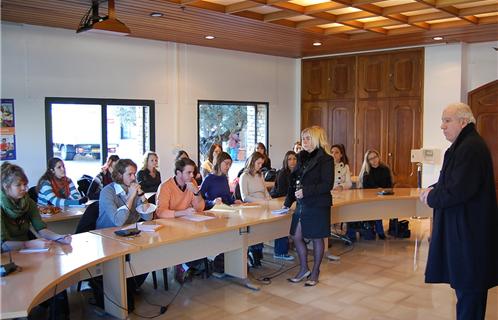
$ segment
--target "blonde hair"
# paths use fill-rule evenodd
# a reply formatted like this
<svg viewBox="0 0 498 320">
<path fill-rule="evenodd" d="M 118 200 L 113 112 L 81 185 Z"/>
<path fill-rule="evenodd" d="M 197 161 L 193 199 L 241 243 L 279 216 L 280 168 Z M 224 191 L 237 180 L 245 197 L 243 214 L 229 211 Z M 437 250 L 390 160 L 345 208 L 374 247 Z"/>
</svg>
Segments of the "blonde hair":
<svg viewBox="0 0 498 320">
<path fill-rule="evenodd" d="M 156 156 L 159 160 L 159 158 L 156 152 L 150 151 L 149 151 L 145 153 L 144 156 L 142 169 L 144 170 L 148 169 L 147 167 L 149 158 L 152 156 Z"/>
<path fill-rule="evenodd" d="M 369 155 L 373 153 L 375 153 L 379 159 L 379 166 L 382 165 L 386 166 L 385 165 L 382 161 L 380 157 L 380 153 L 376 150 L 374 149 L 371 149 L 367 150 L 364 156 L 364 160 L 360 171 L 358 179 L 360 188 L 363 188 L 363 177 L 365 173 L 369 174 L 371 169 L 371 166 L 368 160 Z"/>
<path fill-rule="evenodd" d="M 315 149 L 318 148 L 322 148 L 327 154 L 331 155 L 330 150 L 331 149 L 329 144 L 325 130 L 321 127 L 319 126 L 312 126 L 302 130 L 301 134 L 301 138 L 307 132 L 310 136 L 312 143 L 315 147 Z"/>
</svg>

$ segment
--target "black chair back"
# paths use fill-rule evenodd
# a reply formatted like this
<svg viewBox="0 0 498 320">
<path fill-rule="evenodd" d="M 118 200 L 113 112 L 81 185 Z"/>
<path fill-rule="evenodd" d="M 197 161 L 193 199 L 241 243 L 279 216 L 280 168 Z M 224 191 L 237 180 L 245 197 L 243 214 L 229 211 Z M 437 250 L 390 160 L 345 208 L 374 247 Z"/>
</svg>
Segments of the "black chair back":
<svg viewBox="0 0 498 320">
<path fill-rule="evenodd" d="M 37 202 L 38 198 L 38 192 L 36 190 L 36 186 L 35 186 L 28 188 L 28 194 L 31 199 L 35 202 Z"/>
<path fill-rule="evenodd" d="M 77 227 L 75 233 L 81 233 L 90 231 L 96 229 L 96 223 L 99 216 L 99 201 L 95 201 L 88 206 L 85 211 L 79 222 Z"/>
<path fill-rule="evenodd" d="M 88 191 L 93 179 L 94 178 L 90 176 L 85 174 L 77 181 L 78 189 L 78 190 L 82 196 L 88 196 Z"/>
</svg>

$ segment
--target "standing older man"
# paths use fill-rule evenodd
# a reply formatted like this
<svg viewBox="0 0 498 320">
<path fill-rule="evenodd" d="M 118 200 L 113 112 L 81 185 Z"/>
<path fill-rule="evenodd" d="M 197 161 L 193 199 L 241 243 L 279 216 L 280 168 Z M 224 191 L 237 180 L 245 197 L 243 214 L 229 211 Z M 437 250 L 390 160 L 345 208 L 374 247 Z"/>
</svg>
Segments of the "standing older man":
<svg viewBox="0 0 498 320">
<path fill-rule="evenodd" d="M 434 209 L 433 231 L 425 276 L 426 283 L 448 283 L 455 289 L 457 298 L 456 312 L 458 320 L 468 319 L 476 320 L 485 318 L 487 295 L 488 289 L 498 285 L 498 212 L 491 155 L 487 146 L 475 129 L 475 121 L 470 107 L 462 103 L 450 104 L 443 112 L 441 128 L 447 140 L 453 143 L 445 153 L 443 165 L 438 182 L 422 193 L 419 199 Z"/>
</svg>

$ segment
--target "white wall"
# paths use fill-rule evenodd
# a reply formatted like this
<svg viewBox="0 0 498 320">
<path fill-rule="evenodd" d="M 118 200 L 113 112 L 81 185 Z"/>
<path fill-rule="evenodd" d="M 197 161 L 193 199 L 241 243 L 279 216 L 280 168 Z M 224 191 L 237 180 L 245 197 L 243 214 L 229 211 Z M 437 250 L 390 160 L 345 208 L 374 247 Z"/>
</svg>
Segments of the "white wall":
<svg viewBox="0 0 498 320">
<path fill-rule="evenodd" d="M 269 102 L 270 136 L 270 156 L 278 162 L 299 134 L 299 106 L 297 97 L 300 80 L 299 60 L 156 41 L 99 35 L 76 35 L 75 31 L 6 23 L 2 23 L 2 43 L 1 98 L 14 98 L 16 115 L 17 163 L 25 169 L 32 184 L 36 182 L 45 169 L 44 97 L 112 98 L 125 99 L 150 99 L 156 102 L 156 148 L 161 160 L 161 169 L 166 177 L 172 173 L 173 150 L 177 145 L 187 149 L 192 157 L 196 157 L 197 143 L 197 100 L 210 99 Z"/>
<path fill-rule="evenodd" d="M 456 44 L 428 47 L 425 50 L 424 93 L 423 137 L 423 148 L 440 148 L 442 156 L 450 144 L 444 137 L 440 128 L 442 110 L 450 103 L 461 101 L 466 102 L 468 92 L 480 86 L 498 78 L 498 54 L 491 47 L 498 47 L 498 42 L 487 42 L 474 44 Z M 437 181 L 441 165 L 423 165 L 423 186 L 427 186 Z"/>
</svg>

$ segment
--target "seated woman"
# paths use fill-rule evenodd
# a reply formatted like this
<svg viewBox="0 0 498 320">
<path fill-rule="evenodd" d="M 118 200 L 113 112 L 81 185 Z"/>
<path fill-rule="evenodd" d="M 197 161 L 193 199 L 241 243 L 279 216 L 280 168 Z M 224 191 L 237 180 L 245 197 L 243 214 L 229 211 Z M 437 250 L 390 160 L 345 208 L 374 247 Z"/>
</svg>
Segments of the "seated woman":
<svg viewBox="0 0 498 320">
<path fill-rule="evenodd" d="M 262 173 L 261 172 L 262 167 L 266 158 L 264 154 L 256 151 L 252 154 L 248 160 L 244 171 L 240 177 L 239 184 L 242 201 L 247 202 L 263 202 L 271 200 L 271 197 L 265 185 Z M 257 267 L 261 265 L 261 260 L 263 257 L 263 243 L 250 246 L 250 256 L 253 260 L 253 266 Z"/>
<path fill-rule="evenodd" d="M 261 153 L 265 158 L 265 160 L 262 167 L 262 172 L 265 172 L 272 169 L 271 165 L 271 161 L 269 157 L 268 156 L 266 147 L 263 143 L 259 142 L 258 141 L 255 151 Z"/>
<path fill-rule="evenodd" d="M 208 154 L 208 158 L 202 163 L 201 167 L 200 172 L 203 178 L 204 178 L 210 173 L 212 173 L 215 163 L 214 163 L 216 158 L 218 154 L 222 152 L 223 150 L 221 145 L 217 143 L 213 143 L 210 148 Z"/>
<path fill-rule="evenodd" d="M 119 155 L 110 155 L 107 160 L 103 167 L 102 165 L 101 171 L 92 181 L 89 187 L 88 191 L 88 195 L 89 199 L 94 200 L 98 200 L 100 192 L 102 188 L 113 182 L 112 177 L 112 173 L 114 169 L 115 164 L 119 159 Z"/>
<path fill-rule="evenodd" d="M 344 190 L 351 189 L 352 185 L 351 175 L 348 158 L 346 154 L 344 144 L 336 144 L 331 147 L 331 154 L 334 160 L 334 185 L 333 189 L 335 192 Z M 336 261 L 340 260 L 340 257 L 332 254 L 328 254 L 327 257 L 329 260 Z"/>
<path fill-rule="evenodd" d="M 185 150 L 179 150 L 175 158 L 175 161 L 182 159 L 190 159 L 189 155 L 188 154 Z M 196 166 L 194 174 L 194 179 L 196 180 L 197 184 L 197 185 L 201 185 L 203 180 L 202 176 L 199 171 L 197 167 L 198 166 Z"/>
<path fill-rule="evenodd" d="M 277 172 L 275 183 L 270 191 L 270 195 L 274 198 L 286 196 L 289 188 L 291 172 L 293 171 L 297 164 L 297 157 L 295 151 L 288 151 L 284 157 L 282 168 Z M 289 246 L 289 242 L 288 237 L 283 237 L 275 240 L 274 257 L 276 259 L 281 259 L 285 260 L 290 261 L 294 260 L 294 256 L 288 254 Z"/>
<path fill-rule="evenodd" d="M 131 159 L 119 159 L 112 173 L 113 182 L 102 189 L 99 199 L 99 216 L 96 222 L 96 228 L 99 229 L 111 227 L 119 227 L 128 224 L 135 223 L 141 219 L 146 220 L 152 220 L 154 213 L 139 213 L 137 210 L 139 206 L 143 206 L 146 201 L 145 195 L 137 181 L 135 175 L 137 171 L 137 166 Z M 143 283 L 147 277 L 147 273 L 127 279 L 127 287 L 128 311 L 134 310 L 134 299 L 133 294 Z M 98 302 L 99 306 L 103 301 Z"/>
<path fill-rule="evenodd" d="M 392 174 L 390 168 L 381 161 L 379 152 L 372 149 L 365 152 L 364 160 L 359 175 L 359 187 L 367 189 L 382 188 L 392 188 L 393 184 Z M 375 224 L 375 231 L 382 241 L 386 238 L 382 222 L 382 220 L 369 221 L 365 224 L 368 228 L 372 228 Z M 348 234 L 348 237 L 353 240 L 356 238 L 356 235 Z M 348 229 L 348 233 L 350 233 L 349 228 Z"/>
<path fill-rule="evenodd" d="M 89 199 L 86 197 L 81 197 L 74 184 L 66 175 L 64 163 L 61 159 L 55 157 L 48 160 L 48 167 L 46 171 L 39 180 L 37 185 L 38 195 L 38 204 L 43 205 L 53 205 L 58 207 L 62 207 L 70 205 L 77 205 L 86 203 Z"/>
<path fill-rule="evenodd" d="M 161 176 L 159 171 L 157 170 L 158 166 L 158 158 L 157 153 L 150 151 L 145 154 L 144 158 L 143 167 L 138 171 L 137 176 L 137 180 L 140 185 L 143 192 L 157 192 L 158 187 L 161 183 Z"/>
<path fill-rule="evenodd" d="M 28 180 L 22 168 L 8 162 L 4 162 L 1 166 L 1 188 L 0 192 L 1 208 L 1 252 L 15 250 L 26 248 L 47 248 L 54 242 L 58 242 L 62 244 L 71 244 L 71 235 L 61 235 L 50 231 L 42 220 L 39 211 L 35 202 L 28 196 L 27 191 Z M 64 290 L 47 301 L 41 304 L 56 310 L 50 310 L 50 319 L 69 319 L 69 308 L 66 291 Z M 39 238 L 30 241 L 30 226 L 38 233 Z"/>
<path fill-rule="evenodd" d="M 211 209 L 214 205 L 223 203 L 229 205 L 236 203 L 238 204 L 243 202 L 239 200 L 236 200 L 230 191 L 230 187 L 228 181 L 228 173 L 232 163 L 232 158 L 227 152 L 222 152 L 217 156 L 213 173 L 207 175 L 201 186 L 200 192 L 206 202 L 206 210 Z"/>
</svg>

